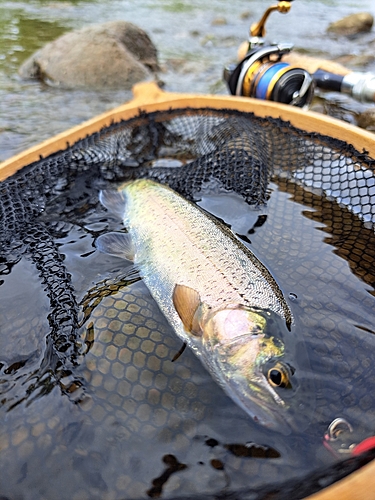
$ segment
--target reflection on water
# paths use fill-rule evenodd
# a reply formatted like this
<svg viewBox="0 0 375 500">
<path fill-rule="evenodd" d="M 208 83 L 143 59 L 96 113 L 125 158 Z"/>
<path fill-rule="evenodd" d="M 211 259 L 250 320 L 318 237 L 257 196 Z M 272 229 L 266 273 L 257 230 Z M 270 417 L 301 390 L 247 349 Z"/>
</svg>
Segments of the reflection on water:
<svg viewBox="0 0 375 500">
<path fill-rule="evenodd" d="M 1 60 L 1 68 L 10 76 L 16 72 L 23 61 L 33 53 L 47 43 L 63 34 L 68 28 L 61 25 L 58 21 L 47 21 L 39 19 L 30 19 L 25 16 L 24 12 L 21 11 L 16 14 L 5 16 L 0 20 L 0 34 L 2 55 Z M 35 34 L 39 34 L 38 38 Z"/>
<path fill-rule="evenodd" d="M 0 161 L 36 143 L 128 100 L 132 95 L 128 92 L 76 92 L 49 88 L 37 82 L 21 82 L 17 75 L 17 69 L 22 61 L 40 47 L 67 31 L 101 21 L 124 20 L 133 22 L 148 32 L 159 51 L 159 55 L 163 68 L 160 77 L 166 84 L 166 90 L 188 92 L 202 92 L 227 93 L 221 77 L 224 65 L 235 60 L 238 46 L 248 35 L 249 24 L 260 17 L 264 9 L 264 3 L 257 0 L 239 0 L 230 3 L 217 0 L 206 3 L 195 1 L 155 1 L 151 0 L 135 1 L 100 2 L 93 0 L 59 1 L 37 0 L 30 2 L 8 2 L 1 0 L 0 5 Z M 296 47 L 313 54 L 333 59 L 342 55 L 365 53 L 374 39 L 372 32 L 353 39 L 337 39 L 324 35 L 328 23 L 357 10 L 349 0 L 341 1 L 335 0 L 331 2 L 295 2 L 288 16 L 272 15 L 267 26 L 269 40 L 294 42 Z M 341 95 L 329 112 L 353 121 L 355 112 L 365 107 Z M 373 0 L 366 0 L 361 3 L 361 10 L 375 14 Z M 357 69 L 375 72 L 375 63 L 370 61 L 367 67 Z M 213 23 L 217 17 L 226 18 L 224 23 Z"/>
<path fill-rule="evenodd" d="M 1 493 L 11 499 L 28 493 L 28 498 L 129 499 L 222 494 L 247 488 L 269 488 L 270 477 L 276 483 L 303 476 L 319 467 L 331 465 L 337 459 L 323 447 L 323 436 L 330 422 L 339 416 L 351 423 L 358 441 L 374 433 L 374 338 L 373 334 L 375 237 L 347 209 L 306 190 L 291 181 L 275 179 L 270 186 L 272 193 L 267 207 L 255 213 L 235 195 L 221 195 L 220 215 L 238 233 L 247 237 L 247 243 L 275 276 L 290 304 L 295 320 L 293 330 L 308 353 L 309 363 L 301 366 L 307 380 L 314 380 L 316 410 L 311 424 L 305 431 L 286 437 L 263 429 L 250 421 L 244 412 L 225 395 L 188 348 L 176 362 L 171 361 L 182 346 L 156 307 L 143 283 L 127 272 L 122 261 L 94 250 L 93 243 L 98 233 L 121 229 L 121 223 L 107 214 L 97 201 L 97 192 L 87 172 L 84 181 L 75 188 L 81 195 L 77 201 L 73 193 L 60 211 L 57 202 L 47 208 L 40 223 L 47 224 L 62 255 L 74 293 L 72 299 L 79 304 L 80 340 L 71 346 L 59 345 L 57 352 L 74 348 L 58 384 L 53 383 L 53 363 L 60 363 L 49 347 L 49 331 L 54 325 L 45 323 L 48 288 L 34 285 L 43 277 L 43 271 L 31 261 L 30 253 L 16 246 L 3 269 L 0 303 L 5 307 L 0 316 L 2 366 L 0 385 L 3 424 L 0 431 L 0 467 L 2 471 Z M 214 194 L 204 195 L 201 204 L 217 213 Z M 60 321 L 66 321 L 60 305 L 70 297 L 68 288 L 56 308 Z M 54 287 L 61 274 L 58 262 L 46 260 L 46 265 L 55 265 L 56 279 L 48 285 Z M 344 230 L 361 226 L 359 237 L 351 238 Z M 34 374 L 45 371 L 38 387 Z M 300 359 L 306 353 L 297 349 L 296 356 Z"/>
</svg>

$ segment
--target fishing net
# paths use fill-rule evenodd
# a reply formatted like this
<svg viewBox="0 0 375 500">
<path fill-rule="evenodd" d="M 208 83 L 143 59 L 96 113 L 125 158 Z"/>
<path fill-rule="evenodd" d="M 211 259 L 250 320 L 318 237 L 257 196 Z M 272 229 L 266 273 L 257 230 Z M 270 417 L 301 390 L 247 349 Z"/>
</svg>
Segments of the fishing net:
<svg viewBox="0 0 375 500">
<path fill-rule="evenodd" d="M 185 352 L 177 368 L 165 364 L 180 346 L 170 333 L 161 314 L 148 306 L 137 275 L 121 274 L 118 263 L 102 271 L 96 261 L 92 264 L 95 237 L 110 230 L 122 230 L 121 222 L 110 217 L 98 203 L 98 190 L 108 185 L 142 177 L 166 184 L 191 201 L 198 201 L 207 194 L 237 193 L 257 215 L 248 236 L 239 234 L 248 244 L 267 217 L 261 208 L 267 206 L 275 186 L 305 208 L 305 216 L 317 224 L 349 271 L 338 269 L 324 271 L 328 279 L 336 279 L 345 286 L 347 271 L 367 286 L 365 301 L 348 285 L 345 298 L 357 297 L 371 321 L 374 291 L 375 160 L 345 142 L 295 128 L 284 121 L 231 110 L 181 109 L 144 114 L 108 127 L 59 152 L 27 166 L 0 184 L 0 273 L 2 286 L 0 348 L 0 411 L 6 418 L 0 438 L 0 463 L 6 477 L 14 480 L 0 480 L 0 494 L 10 498 L 23 491 L 39 475 L 32 463 L 39 451 L 52 469 L 64 455 L 66 474 L 77 474 L 83 484 L 75 498 L 138 498 L 130 471 L 148 458 L 162 464 L 158 448 L 126 452 L 126 443 L 139 444 L 134 436 L 170 436 L 163 441 L 164 472 L 158 478 L 137 478 L 137 484 L 147 497 L 184 498 L 184 489 L 164 490 L 172 478 L 190 467 L 176 460 L 178 445 L 170 455 L 165 443 L 177 438 L 189 442 L 199 439 L 191 429 L 205 419 L 199 415 L 215 412 L 215 404 L 193 379 L 199 369 Z M 266 465 L 230 465 L 244 472 L 239 487 L 224 478 L 219 494 L 212 483 L 212 492 L 189 493 L 188 498 L 291 498 L 301 498 L 341 478 L 375 457 L 372 451 L 365 456 L 353 458 L 283 481 L 283 472 L 298 469 L 298 464 L 280 465 L 274 484 L 270 484 Z M 344 352 L 336 332 L 346 329 L 335 323 L 330 329 L 317 308 L 308 314 L 325 326 L 315 331 L 321 343 L 311 358 L 339 361 L 341 386 L 332 397 L 335 411 L 353 407 L 373 416 L 374 406 L 363 383 L 354 395 L 346 392 L 347 381 L 359 374 L 359 366 L 366 366 L 366 380 L 375 380 L 375 364 L 366 361 L 367 347 L 352 361 L 343 360 Z M 107 443 L 95 426 L 114 425 L 115 418 L 124 426 L 124 469 L 116 475 L 103 472 L 112 465 Z M 224 454 L 194 461 L 202 466 L 209 461 L 213 474 L 228 474 Z M 268 243 L 269 254 L 282 260 L 282 248 L 277 246 L 275 232 Z M 255 448 L 260 458 L 272 457 L 272 448 L 247 446 L 248 458 Z M 291 272 L 295 283 L 307 272 L 301 259 Z M 63 250 L 69 243 L 77 246 L 78 263 Z M 218 441 L 202 438 L 209 451 L 222 446 Z M 299 248 L 288 248 L 290 269 Z M 266 477 L 263 487 L 253 482 L 254 474 Z M 238 462 L 246 455 L 226 446 Z M 278 214 L 280 232 L 288 215 Z M 19 301 L 6 299 L 17 288 Z M 88 442 L 95 442 L 96 450 L 84 451 Z M 371 344 L 373 330 L 362 328 Z M 121 345 L 130 355 L 125 360 L 120 355 Z M 350 341 L 351 350 L 356 341 L 354 334 Z M 125 337 L 116 344 L 119 332 Z M 291 444 L 300 445 L 297 436 Z M 83 420 L 74 413 L 81 410 Z M 317 269 L 322 258 L 317 256 Z"/>
</svg>

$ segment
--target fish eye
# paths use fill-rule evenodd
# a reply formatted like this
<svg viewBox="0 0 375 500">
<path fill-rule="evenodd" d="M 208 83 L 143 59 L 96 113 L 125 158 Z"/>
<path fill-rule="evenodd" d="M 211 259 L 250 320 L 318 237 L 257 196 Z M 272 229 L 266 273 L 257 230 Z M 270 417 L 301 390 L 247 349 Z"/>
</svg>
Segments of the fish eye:
<svg viewBox="0 0 375 500">
<path fill-rule="evenodd" d="M 288 369 L 280 363 L 276 363 L 273 367 L 268 370 L 267 377 L 269 383 L 274 387 L 286 388 L 291 387 Z"/>
</svg>

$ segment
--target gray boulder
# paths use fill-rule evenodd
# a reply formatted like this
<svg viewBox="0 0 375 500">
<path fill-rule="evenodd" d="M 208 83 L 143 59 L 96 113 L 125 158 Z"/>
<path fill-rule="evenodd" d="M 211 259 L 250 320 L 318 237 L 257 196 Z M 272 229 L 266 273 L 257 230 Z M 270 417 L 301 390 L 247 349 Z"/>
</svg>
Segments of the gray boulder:
<svg viewBox="0 0 375 500">
<path fill-rule="evenodd" d="M 327 31 L 333 33 L 340 35 L 350 36 L 362 33 L 371 31 L 374 21 L 373 16 L 369 13 L 363 12 L 361 13 L 352 14 L 341 19 L 329 25 Z"/>
<path fill-rule="evenodd" d="M 37 78 L 51 85 L 60 86 L 67 88 L 93 88 L 129 89 L 137 82 L 152 78 L 158 70 L 157 51 L 149 37 L 145 32 L 133 24 L 123 21 L 114 21 L 88 27 L 67 33 L 44 46 L 23 63 L 19 70 L 20 76 L 24 78 Z"/>
</svg>

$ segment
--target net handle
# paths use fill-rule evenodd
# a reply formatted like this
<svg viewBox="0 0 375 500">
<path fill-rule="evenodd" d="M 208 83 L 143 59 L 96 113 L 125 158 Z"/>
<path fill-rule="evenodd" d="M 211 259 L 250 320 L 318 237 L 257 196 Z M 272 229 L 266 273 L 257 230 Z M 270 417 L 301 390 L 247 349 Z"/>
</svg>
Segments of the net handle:
<svg viewBox="0 0 375 500">
<path fill-rule="evenodd" d="M 350 500 L 370 498 L 372 493 L 375 488 L 375 460 L 372 461 L 343 479 L 331 485 L 323 490 L 305 498 L 304 500 Z"/>
</svg>

